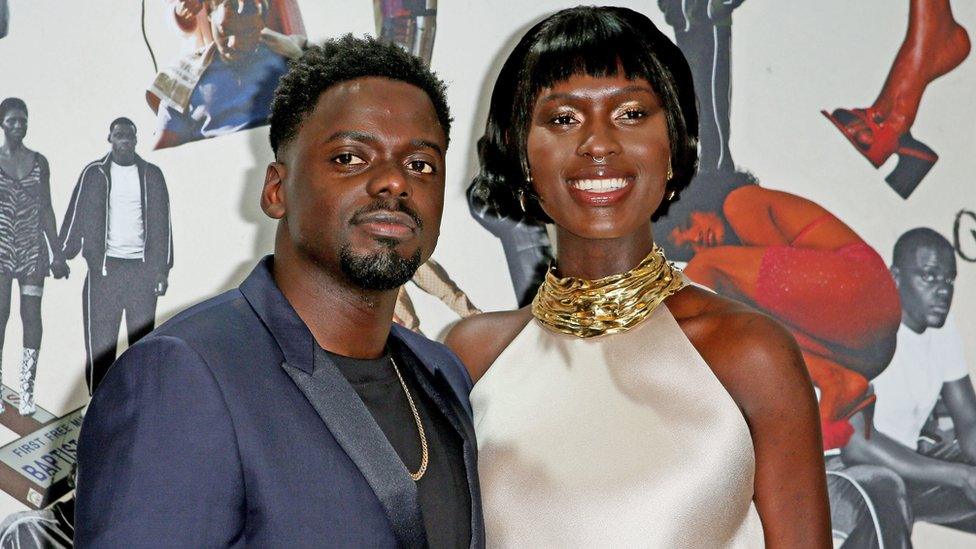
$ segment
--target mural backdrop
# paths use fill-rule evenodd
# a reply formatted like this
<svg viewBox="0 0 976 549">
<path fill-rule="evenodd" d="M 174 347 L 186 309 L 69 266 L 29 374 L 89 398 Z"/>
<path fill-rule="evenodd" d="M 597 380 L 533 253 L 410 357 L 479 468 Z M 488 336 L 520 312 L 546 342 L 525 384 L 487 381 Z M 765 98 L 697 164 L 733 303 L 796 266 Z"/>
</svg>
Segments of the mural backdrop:
<svg viewBox="0 0 976 549">
<path fill-rule="evenodd" d="M 443 234 L 434 257 L 401 293 L 395 320 L 437 338 L 457 317 L 527 304 L 555 252 L 544 225 L 501 217 L 468 189 L 493 79 L 517 36 L 542 16 L 572 3 L 550 0 L 527 3 L 514 0 L 152 0 L 65 2 L 50 0 L 0 0 L 0 344 L 3 368 L 0 394 L 0 546 L 70 545 L 75 445 L 87 400 L 118 353 L 179 309 L 237 284 L 258 258 L 271 250 L 274 227 L 257 206 L 265 166 L 271 159 L 266 127 L 270 96 L 280 76 L 306 43 L 347 33 L 379 35 L 423 57 L 448 83 L 454 123 Z M 956 0 L 789 3 L 758 0 L 634 0 L 612 3 L 643 11 L 675 39 L 692 64 L 701 116 L 701 172 L 667 216 L 655 221 L 655 237 L 692 279 L 776 317 L 795 335 L 819 395 L 836 546 L 848 547 L 962 546 L 976 542 L 976 404 L 965 396 L 976 354 L 976 161 L 972 151 L 976 130 L 976 68 L 969 56 L 976 6 Z"/>
</svg>

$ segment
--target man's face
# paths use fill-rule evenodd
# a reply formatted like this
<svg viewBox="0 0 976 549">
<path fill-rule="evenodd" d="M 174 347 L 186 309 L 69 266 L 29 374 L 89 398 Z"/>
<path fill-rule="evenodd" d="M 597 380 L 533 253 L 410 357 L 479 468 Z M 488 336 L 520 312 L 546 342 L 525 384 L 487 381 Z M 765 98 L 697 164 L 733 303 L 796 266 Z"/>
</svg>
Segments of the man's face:
<svg viewBox="0 0 976 549">
<path fill-rule="evenodd" d="M 905 265 L 897 265 L 895 271 L 895 280 L 898 287 L 905 320 L 915 329 L 930 327 L 938 328 L 944 325 L 952 300 L 956 275 L 956 264 L 953 250 L 944 247 L 928 246 L 918 246 L 908 258 Z"/>
<path fill-rule="evenodd" d="M 321 95 L 314 110 L 306 118 L 293 141 L 285 146 L 280 158 L 286 169 L 284 184 L 284 222 L 293 245 L 315 263 L 339 273 L 358 287 L 375 290 L 391 289 L 405 283 L 431 254 L 438 238 L 444 195 L 444 156 L 447 140 L 428 94 L 413 85 L 384 78 L 359 78 L 335 85 Z"/>
<path fill-rule="evenodd" d="M 108 140 L 111 142 L 113 159 L 118 163 L 129 164 L 134 159 L 135 153 L 135 146 L 137 142 L 135 127 L 130 124 L 123 122 L 115 124 L 111 129 Z"/>
<path fill-rule="evenodd" d="M 227 62 L 233 62 L 245 59 L 260 46 L 260 34 L 265 26 L 263 3 L 259 0 L 227 0 L 218 3 L 210 14 L 211 30 L 219 53 Z"/>
</svg>

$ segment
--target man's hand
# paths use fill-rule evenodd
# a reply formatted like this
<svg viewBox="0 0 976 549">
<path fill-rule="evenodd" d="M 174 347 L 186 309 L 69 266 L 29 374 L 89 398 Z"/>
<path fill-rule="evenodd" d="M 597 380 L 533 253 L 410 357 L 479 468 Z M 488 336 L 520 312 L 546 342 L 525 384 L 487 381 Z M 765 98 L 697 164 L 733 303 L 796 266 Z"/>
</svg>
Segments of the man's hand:
<svg viewBox="0 0 976 549">
<path fill-rule="evenodd" d="M 958 474 L 954 475 L 955 479 L 952 479 L 952 483 L 956 485 L 973 504 L 976 504 L 976 467 L 963 464 L 958 464 Z"/>
<path fill-rule="evenodd" d="M 157 275 L 156 281 L 154 287 L 154 292 L 156 296 L 162 296 L 166 294 L 168 287 L 168 276 L 164 274 L 159 274 L 161 275 Z"/>
<path fill-rule="evenodd" d="M 70 274 L 70 270 L 64 258 L 57 258 L 52 261 L 50 267 L 51 273 L 55 279 L 67 278 Z"/>
<path fill-rule="evenodd" d="M 200 12 L 203 7 L 203 4 L 201 0 L 177 0 L 174 7 L 174 11 L 177 16 L 178 17 L 183 20 L 189 20 L 196 16 Z"/>
</svg>

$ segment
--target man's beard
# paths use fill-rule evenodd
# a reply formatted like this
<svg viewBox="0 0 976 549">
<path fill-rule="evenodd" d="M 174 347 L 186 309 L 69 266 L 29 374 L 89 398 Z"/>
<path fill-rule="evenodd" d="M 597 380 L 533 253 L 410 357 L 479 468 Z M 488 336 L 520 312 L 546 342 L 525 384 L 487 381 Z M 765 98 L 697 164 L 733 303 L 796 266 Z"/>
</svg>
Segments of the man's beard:
<svg viewBox="0 0 976 549">
<path fill-rule="evenodd" d="M 398 254 L 392 247 L 395 243 L 391 242 L 388 250 L 367 255 L 354 255 L 347 243 L 342 244 L 339 249 L 339 261 L 340 267 L 345 276 L 357 286 L 366 290 L 384 291 L 399 287 L 409 281 L 422 263 L 422 255 L 419 249 L 409 258 L 405 258 Z"/>
</svg>

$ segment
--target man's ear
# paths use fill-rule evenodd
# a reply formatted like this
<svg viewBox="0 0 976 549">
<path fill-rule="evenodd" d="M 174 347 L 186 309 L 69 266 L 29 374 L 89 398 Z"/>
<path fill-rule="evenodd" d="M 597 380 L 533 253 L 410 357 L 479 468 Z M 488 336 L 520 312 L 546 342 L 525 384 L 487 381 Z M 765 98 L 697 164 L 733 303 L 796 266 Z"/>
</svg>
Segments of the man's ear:
<svg viewBox="0 0 976 549">
<path fill-rule="evenodd" d="M 890 269 L 891 274 L 896 287 L 899 288 L 900 280 L 900 269 L 896 266 L 891 266 Z"/>
<path fill-rule="evenodd" d="M 281 219 L 286 214 L 285 186 L 284 182 L 287 175 L 287 165 L 276 161 L 271 163 L 267 166 L 264 184 L 261 195 L 261 207 L 265 214 L 274 219 Z"/>
</svg>

